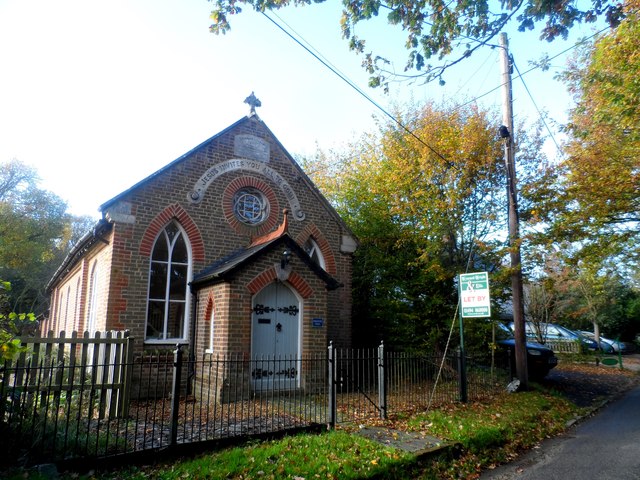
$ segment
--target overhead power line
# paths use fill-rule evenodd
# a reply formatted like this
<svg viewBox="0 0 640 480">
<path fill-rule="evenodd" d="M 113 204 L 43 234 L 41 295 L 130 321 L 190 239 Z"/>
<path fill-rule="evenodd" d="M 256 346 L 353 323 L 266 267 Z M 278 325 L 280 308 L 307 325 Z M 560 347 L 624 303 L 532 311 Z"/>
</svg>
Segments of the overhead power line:
<svg viewBox="0 0 640 480">
<path fill-rule="evenodd" d="M 389 112 L 367 94 L 344 74 L 335 67 L 294 29 L 274 13 L 275 16 L 297 35 L 297 37 L 293 35 L 286 29 L 263 11 L 262 14 L 280 30 L 343 81 L 408 134 L 430 150 L 434 154 L 444 161 L 447 166 L 457 168 L 457 166 L 406 126 L 397 118 Z M 539 64 L 521 73 L 513 61 L 518 74 L 516 78 L 521 80 L 534 106 L 542 118 L 543 122 L 559 152 L 560 148 L 557 142 L 525 82 L 523 77 L 531 72 L 541 68 Z M 607 30 L 608 26 L 598 31 L 565 49 L 548 59 L 550 61 L 563 55 Z M 467 105 L 473 103 L 503 87 L 502 84 L 457 106 L 456 109 L 460 109 Z M 481 43 L 478 39 L 471 39 Z"/>
<path fill-rule="evenodd" d="M 521 81 L 526 91 L 541 119 L 545 127 L 557 149 L 558 153 L 560 153 L 560 148 L 556 140 L 554 135 L 549 127 L 544 115 L 543 115 L 531 93 L 527 85 L 524 80 L 523 76 L 521 75 L 517 66 L 515 62 L 512 57 L 511 62 L 516 70 Z"/>
<path fill-rule="evenodd" d="M 346 83 L 353 89 L 395 123 L 407 133 L 427 148 L 442 160 L 450 167 L 457 167 L 447 159 L 439 152 L 407 127 L 404 124 L 368 95 L 358 86 L 317 54 L 299 40 L 272 18 L 264 12 L 260 12 L 279 29 L 333 73 Z"/>
</svg>

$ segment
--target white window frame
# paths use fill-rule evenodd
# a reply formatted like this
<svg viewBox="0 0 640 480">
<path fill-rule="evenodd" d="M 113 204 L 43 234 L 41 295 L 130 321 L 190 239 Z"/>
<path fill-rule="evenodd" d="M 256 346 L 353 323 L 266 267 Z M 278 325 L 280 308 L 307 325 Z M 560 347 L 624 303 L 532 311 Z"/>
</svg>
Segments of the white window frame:
<svg viewBox="0 0 640 480">
<path fill-rule="evenodd" d="M 191 244 L 185 230 L 178 221 L 172 220 L 163 227 L 158 234 L 151 249 L 151 256 L 149 259 L 148 281 L 146 299 L 146 307 L 144 329 L 144 343 L 151 344 L 175 344 L 177 340 L 182 343 L 188 343 L 188 334 L 190 326 L 191 306 L 191 295 L 189 291 L 189 284 L 192 279 L 192 273 L 193 261 Z M 182 335 L 179 337 L 166 337 L 167 329 L 167 309 L 170 302 L 167 300 L 171 282 L 167 282 L 165 297 L 165 306 L 163 328 L 163 332 L 164 338 L 147 338 L 147 325 L 149 312 L 150 298 L 149 298 L 151 282 L 151 269 L 153 261 L 153 254 L 157 241 L 164 234 L 167 227 L 172 224 L 176 225 L 180 232 L 184 240 L 186 247 L 188 259 L 187 264 L 187 276 L 185 284 L 184 318 Z M 169 255 L 169 259 L 172 252 L 170 247 Z M 170 259 L 166 264 L 171 265 Z M 168 267 L 167 271 L 169 274 L 170 270 Z"/>
<path fill-rule="evenodd" d="M 87 325 L 85 326 L 85 330 L 90 332 L 91 336 L 95 333 L 96 329 L 98 302 L 98 278 L 99 269 L 97 259 L 93 264 L 90 277 L 90 283 L 88 301 L 89 301 L 87 319 Z"/>
<path fill-rule="evenodd" d="M 212 305 L 211 313 L 209 319 L 209 345 L 205 352 L 205 353 L 210 354 L 214 353 L 214 340 L 215 318 L 215 305 Z"/>
<path fill-rule="evenodd" d="M 326 271 L 326 265 L 324 257 L 320 248 L 318 244 L 313 237 L 310 237 L 304 245 L 306 251 L 307 242 L 311 244 L 310 252 L 307 252 L 309 256 L 313 259 L 313 255 L 316 254 L 318 260 L 317 264 L 324 270 Z"/>
</svg>

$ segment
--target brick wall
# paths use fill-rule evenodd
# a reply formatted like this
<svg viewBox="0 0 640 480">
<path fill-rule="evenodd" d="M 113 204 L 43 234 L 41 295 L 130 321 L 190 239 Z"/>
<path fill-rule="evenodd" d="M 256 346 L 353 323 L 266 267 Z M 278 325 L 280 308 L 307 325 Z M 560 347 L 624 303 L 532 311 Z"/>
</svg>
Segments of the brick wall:
<svg viewBox="0 0 640 480">
<path fill-rule="evenodd" d="M 302 352 L 323 351 L 330 339 L 338 346 L 349 346 L 351 339 L 351 255 L 340 252 L 341 241 L 345 228 L 308 180 L 261 121 L 253 117 L 239 122 L 109 202 L 103 213 L 115 223 L 108 244 L 96 244 L 74 272 L 64 278 L 52 293 L 53 311 L 60 312 L 59 296 L 80 275 L 82 291 L 79 296 L 81 325 L 86 315 L 91 262 L 94 257 L 106 268 L 100 270 L 100 285 L 109 287 L 100 296 L 99 329 L 129 329 L 134 338 L 137 353 L 175 349 L 175 339 L 164 343 L 144 342 L 151 252 L 157 235 L 171 219 L 178 221 L 188 237 L 192 264 L 191 275 L 277 227 L 283 220 L 283 209 L 292 206 L 291 192 L 283 188 L 282 181 L 296 194 L 305 217 L 301 220 L 291 217 L 288 233 L 301 245 L 311 236 L 319 246 L 327 265 L 327 271 L 345 286 L 329 293 L 324 282 L 299 262 L 293 267 L 295 274 L 290 279 L 300 290 L 304 284 L 311 289 L 311 294 L 305 293 L 302 323 Z M 251 344 L 251 303 L 254 292 L 247 287 L 252 281 L 270 271 L 279 260 L 279 253 L 274 252 L 247 266 L 231 282 L 208 286 L 199 292 L 197 300 L 189 298 L 188 323 L 197 330 L 189 332 L 185 341 L 189 342 L 195 332 L 197 356 L 202 355 L 209 346 L 208 320 L 215 314 L 214 353 L 249 352 Z M 234 152 L 235 135 L 254 135 L 266 144 L 270 152 L 268 168 L 277 175 L 271 177 L 252 171 L 232 169 L 216 177 L 196 202 L 190 200 L 194 187 L 209 169 L 238 157 Z M 230 202 L 237 186 L 250 186 L 261 189 L 271 204 L 267 220 L 258 227 L 249 227 L 235 220 Z M 312 318 L 324 318 L 323 328 L 311 328 Z M 198 322 L 192 318 L 196 311 Z"/>
</svg>

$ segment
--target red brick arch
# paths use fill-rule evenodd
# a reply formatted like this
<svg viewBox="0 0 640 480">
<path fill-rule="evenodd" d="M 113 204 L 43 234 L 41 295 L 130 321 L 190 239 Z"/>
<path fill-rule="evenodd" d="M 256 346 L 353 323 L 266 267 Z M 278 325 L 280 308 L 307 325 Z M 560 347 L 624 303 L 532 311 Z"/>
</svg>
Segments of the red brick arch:
<svg viewBox="0 0 640 480">
<path fill-rule="evenodd" d="M 296 238 L 296 242 L 300 245 L 304 245 L 310 237 L 316 242 L 319 247 L 325 262 L 325 268 L 326 272 L 332 275 L 336 275 L 337 273 L 336 260 L 329 243 L 321 232 L 314 223 L 310 223 L 305 228 Z"/>
<path fill-rule="evenodd" d="M 178 204 L 169 205 L 153 219 L 148 226 L 142 238 L 139 251 L 141 255 L 147 256 L 151 256 L 153 245 L 159 233 L 171 220 L 175 219 L 184 229 L 191 245 L 192 257 L 194 261 L 205 261 L 204 242 L 197 226 L 183 207 Z"/>
<path fill-rule="evenodd" d="M 215 307 L 214 306 L 214 296 L 213 292 L 210 292 L 207 298 L 205 311 L 204 318 L 205 322 L 209 322 L 211 316 L 214 311 Z"/>
<path fill-rule="evenodd" d="M 247 289 L 254 295 L 260 291 L 265 287 L 276 280 L 277 276 L 275 268 L 271 267 L 258 275 L 246 285 Z M 313 294 L 313 290 L 309 284 L 300 275 L 295 272 L 291 272 L 287 281 L 300 295 L 304 299 L 308 298 Z"/>
<path fill-rule="evenodd" d="M 262 235 L 271 230 L 277 225 L 280 212 L 279 205 L 276 194 L 268 184 L 260 179 L 249 176 L 242 176 L 231 181 L 225 189 L 223 193 L 223 209 L 225 218 L 228 223 L 237 233 L 242 234 L 250 233 L 254 235 Z M 269 215 L 265 222 L 257 226 L 253 227 L 242 224 L 236 217 L 233 210 L 233 197 L 238 190 L 247 187 L 251 187 L 263 193 L 269 203 Z"/>
<path fill-rule="evenodd" d="M 205 327 L 205 338 L 204 340 L 205 350 L 211 347 L 210 343 L 210 339 L 216 333 L 211 331 L 215 326 L 211 321 L 212 314 L 215 312 L 214 294 L 210 291 L 206 301 L 206 306 L 203 320 Z M 215 345 L 215 337 L 213 337 L 213 342 Z"/>
</svg>

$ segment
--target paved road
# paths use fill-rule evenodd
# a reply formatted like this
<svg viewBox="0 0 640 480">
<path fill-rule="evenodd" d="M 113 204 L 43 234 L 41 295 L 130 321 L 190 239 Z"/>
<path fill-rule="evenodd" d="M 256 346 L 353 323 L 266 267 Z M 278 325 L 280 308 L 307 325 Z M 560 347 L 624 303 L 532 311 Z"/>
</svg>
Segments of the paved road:
<svg viewBox="0 0 640 480">
<path fill-rule="evenodd" d="M 545 442 L 541 447 L 527 454 L 514 462 L 483 474 L 480 480 L 553 480 L 557 479 L 568 480 L 608 479 L 623 480 L 640 479 L 640 387 L 637 387 L 618 400 L 608 405 L 591 418 L 579 423 L 562 436 Z"/>
</svg>

